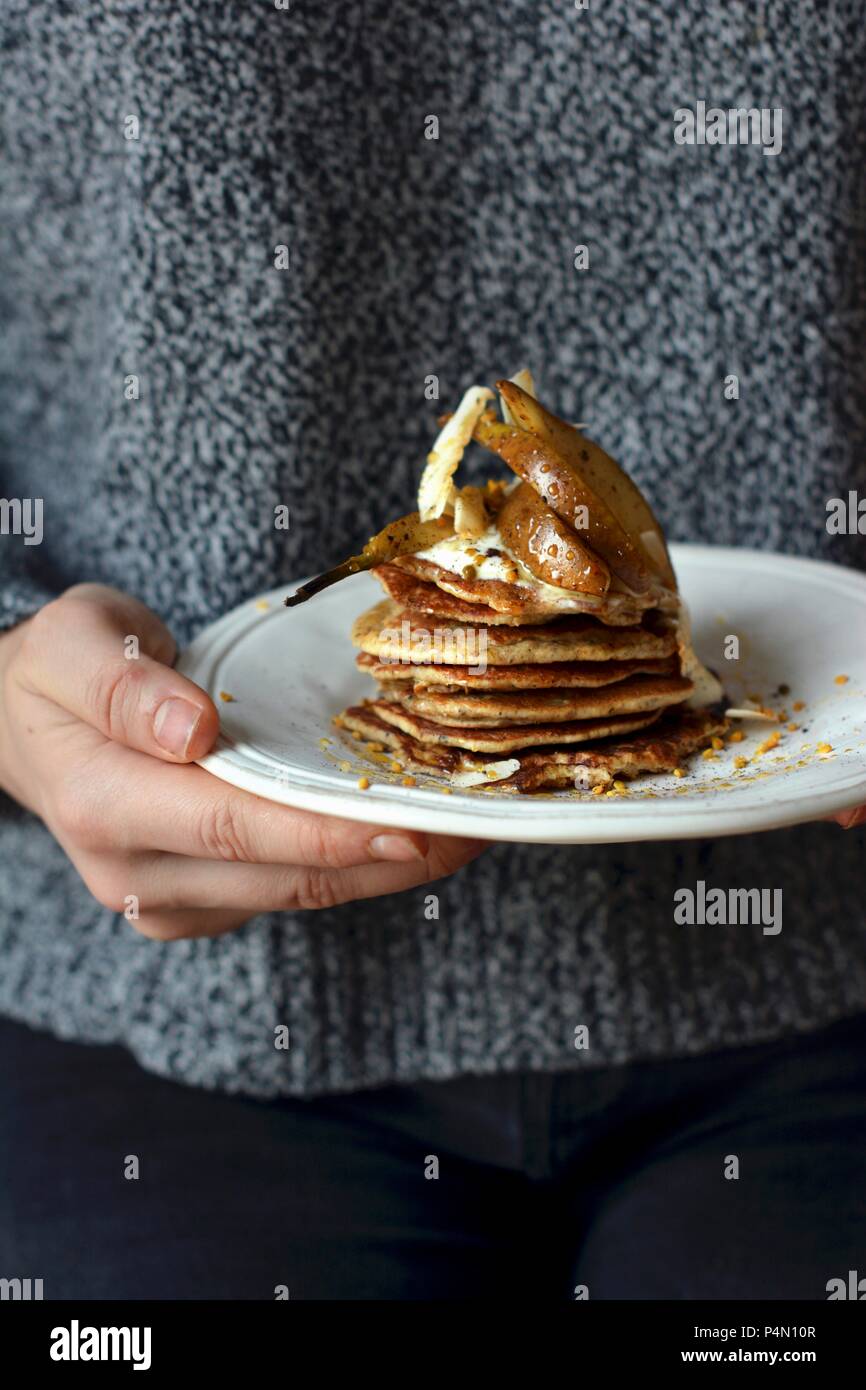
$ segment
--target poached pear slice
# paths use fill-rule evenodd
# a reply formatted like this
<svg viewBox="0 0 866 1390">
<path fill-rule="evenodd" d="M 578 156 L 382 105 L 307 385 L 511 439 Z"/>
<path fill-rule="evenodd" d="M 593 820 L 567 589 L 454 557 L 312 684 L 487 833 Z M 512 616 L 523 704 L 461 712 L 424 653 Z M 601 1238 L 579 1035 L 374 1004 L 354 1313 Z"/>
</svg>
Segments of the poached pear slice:
<svg viewBox="0 0 866 1390">
<path fill-rule="evenodd" d="M 347 577 L 388 562 L 402 555 L 411 554 L 429 547 L 453 534 L 452 519 L 444 516 L 428 521 L 422 521 L 417 511 L 397 519 L 367 541 L 361 552 L 302 586 L 292 595 L 285 598 L 284 603 L 287 607 L 297 606 L 322 590 Z"/>
<path fill-rule="evenodd" d="M 563 459 L 554 447 L 521 427 L 498 422 L 491 414 L 484 414 L 475 426 L 474 438 L 499 455 L 523 480 L 530 485 L 556 515 L 570 528 L 585 535 L 584 548 L 591 548 L 632 592 L 643 595 L 652 587 L 653 576 L 641 548 L 625 530 L 607 505 L 587 483 L 581 473 Z"/>
<path fill-rule="evenodd" d="M 610 572 L 606 564 L 582 542 L 578 535 L 549 508 L 531 485 L 523 481 L 508 495 L 498 514 L 497 527 L 504 543 L 536 578 L 560 588 L 602 596 L 610 586 Z"/>
<path fill-rule="evenodd" d="M 555 450 L 566 463 L 580 474 L 586 484 L 607 506 L 639 548 L 650 568 L 661 577 L 666 586 L 676 591 L 677 584 L 662 528 L 642 492 L 616 461 L 597 444 L 587 438 L 577 429 L 553 414 L 515 382 L 503 380 L 496 385 L 515 423 Z"/>
</svg>

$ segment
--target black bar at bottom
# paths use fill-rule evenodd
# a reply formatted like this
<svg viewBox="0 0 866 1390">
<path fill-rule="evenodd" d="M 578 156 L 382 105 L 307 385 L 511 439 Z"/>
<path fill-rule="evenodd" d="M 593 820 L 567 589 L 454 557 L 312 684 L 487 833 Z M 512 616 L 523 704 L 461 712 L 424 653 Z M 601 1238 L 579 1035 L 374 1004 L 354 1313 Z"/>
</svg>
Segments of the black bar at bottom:
<svg viewBox="0 0 866 1390">
<path fill-rule="evenodd" d="M 376 1303 L 244 1302 L 0 1302 L 0 1334 L 4 1364 L 23 1372 L 97 1376 L 100 1368 L 156 1379 L 185 1372 L 230 1376 L 275 1374 L 293 1378 L 345 1363 L 350 1375 L 427 1382 L 438 1364 L 447 1376 L 476 1365 L 486 1381 L 497 1366 L 516 1374 L 519 1358 L 531 1357 L 539 1383 L 555 1377 L 552 1356 L 565 1358 L 559 1372 L 638 1370 L 649 1375 L 703 1365 L 803 1365 L 827 1374 L 854 1365 L 866 1331 L 865 1311 L 841 1302 L 732 1302 L 728 1303 L 580 1302 L 552 1306 L 510 1289 L 498 1299 L 458 1304 L 384 1304 L 384 1316 Z"/>
</svg>

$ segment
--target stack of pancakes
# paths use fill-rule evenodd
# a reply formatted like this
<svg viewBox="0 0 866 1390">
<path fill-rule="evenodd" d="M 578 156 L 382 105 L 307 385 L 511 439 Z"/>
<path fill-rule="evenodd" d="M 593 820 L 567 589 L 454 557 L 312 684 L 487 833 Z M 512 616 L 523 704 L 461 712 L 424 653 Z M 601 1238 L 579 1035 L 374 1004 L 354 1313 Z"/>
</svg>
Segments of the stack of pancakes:
<svg viewBox="0 0 866 1390">
<path fill-rule="evenodd" d="M 389 597 L 358 617 L 351 635 L 361 651 L 356 664 L 378 682 L 378 696 L 346 710 L 335 722 L 358 737 L 392 752 L 402 767 L 442 774 L 459 786 L 496 784 L 504 790 L 526 792 L 567 788 L 599 788 L 643 772 L 671 771 L 727 725 L 719 705 L 693 709 L 695 685 L 686 673 L 690 645 L 680 629 L 678 595 L 660 587 L 641 597 L 621 587 L 600 597 L 536 584 L 522 566 L 509 569 L 512 579 L 478 577 L 475 567 L 466 567 L 458 546 L 451 566 L 421 555 L 407 555 L 373 570 Z M 501 558 L 501 547 L 483 553 Z"/>
</svg>

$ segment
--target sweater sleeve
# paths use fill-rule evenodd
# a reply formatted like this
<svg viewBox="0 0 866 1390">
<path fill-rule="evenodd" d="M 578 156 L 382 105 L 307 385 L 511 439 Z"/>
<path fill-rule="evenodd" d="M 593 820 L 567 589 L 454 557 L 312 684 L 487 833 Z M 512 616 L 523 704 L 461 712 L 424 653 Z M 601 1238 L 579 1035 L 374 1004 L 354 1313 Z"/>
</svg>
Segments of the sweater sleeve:
<svg viewBox="0 0 866 1390">
<path fill-rule="evenodd" d="M 39 511 L 31 498 L 32 510 L 25 513 L 15 509 L 23 506 L 20 497 L 26 486 L 21 476 L 4 459 L 0 469 L 0 632 L 6 631 L 30 617 L 66 587 L 68 581 L 58 572 L 55 553 L 44 533 L 42 499 L 38 503 Z M 20 501 L 10 503 L 5 501 L 18 495 Z"/>
<path fill-rule="evenodd" d="M 0 560 L 0 632 L 5 631 L 30 617 L 44 605 L 56 596 L 49 586 L 36 578 L 21 574 L 9 575 L 4 572 L 6 568 Z"/>
</svg>

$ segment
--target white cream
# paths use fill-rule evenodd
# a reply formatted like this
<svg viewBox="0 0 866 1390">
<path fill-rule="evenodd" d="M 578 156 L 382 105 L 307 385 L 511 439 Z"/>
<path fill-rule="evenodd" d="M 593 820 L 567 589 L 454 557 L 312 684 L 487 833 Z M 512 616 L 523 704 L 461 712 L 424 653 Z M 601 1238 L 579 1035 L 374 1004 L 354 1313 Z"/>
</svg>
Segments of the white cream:
<svg viewBox="0 0 866 1390">
<path fill-rule="evenodd" d="M 417 553 L 417 558 L 430 561 L 458 575 L 469 565 L 473 566 L 476 576 L 480 579 L 506 581 L 507 571 L 516 568 L 521 582 L 538 583 L 521 562 L 509 552 L 500 535 L 494 522 L 480 537 L 474 540 L 453 536 Z M 494 548 L 502 553 L 497 556 L 485 556 L 484 551 Z M 475 551 L 482 555 L 482 559 L 477 561 L 470 558 L 468 551 Z"/>
<path fill-rule="evenodd" d="M 460 577 L 465 568 L 472 565 L 474 576 L 480 580 L 499 580 L 532 589 L 534 599 L 541 600 L 553 607 L 566 607 L 574 602 L 577 592 L 549 584 L 537 578 L 505 544 L 494 521 L 479 538 L 472 540 L 455 536 L 439 542 L 428 548 L 417 552 L 416 558 L 434 563 Z M 468 551 L 477 551 L 482 557 L 479 561 L 470 557 Z M 493 556 L 484 555 L 485 550 L 498 550 L 500 554 Z M 580 594 L 581 601 L 591 601 L 594 596 Z M 516 569 L 517 581 L 511 577 Z"/>
<path fill-rule="evenodd" d="M 686 704 L 693 709 L 717 703 L 724 695 L 723 687 L 716 677 L 702 664 L 694 650 L 691 637 L 691 624 L 689 612 L 684 600 L 680 596 L 677 626 L 677 638 L 680 657 L 681 673 L 693 682 L 694 689 Z"/>
<path fill-rule="evenodd" d="M 592 613 L 606 602 L 615 604 L 637 597 L 613 575 L 606 598 L 550 584 L 535 577 L 532 573 L 504 542 L 494 521 L 480 538 L 474 540 L 452 536 L 416 553 L 416 558 L 429 561 L 460 578 L 467 566 L 472 566 L 475 577 L 481 580 L 499 580 L 512 583 L 527 590 L 535 608 L 541 605 L 564 614 L 580 612 Z M 669 611 L 676 596 L 660 584 L 654 602 L 660 607 Z M 495 549 L 501 553 L 495 556 L 484 556 L 485 549 Z M 474 560 L 468 551 L 477 551 L 483 558 Z M 516 571 L 517 579 L 509 577 Z"/>
</svg>

